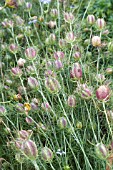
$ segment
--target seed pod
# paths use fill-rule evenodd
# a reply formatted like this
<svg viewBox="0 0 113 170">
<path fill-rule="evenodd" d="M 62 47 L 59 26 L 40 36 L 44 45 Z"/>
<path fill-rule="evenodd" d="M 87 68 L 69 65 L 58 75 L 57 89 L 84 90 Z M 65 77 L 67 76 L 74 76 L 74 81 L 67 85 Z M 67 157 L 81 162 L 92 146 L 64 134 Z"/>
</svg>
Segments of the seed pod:
<svg viewBox="0 0 113 170">
<path fill-rule="evenodd" d="M 79 51 L 78 51 L 74 53 L 73 56 L 75 60 L 79 60 L 81 57 L 81 55 Z"/>
<path fill-rule="evenodd" d="M 53 56 L 56 60 L 60 60 L 64 59 L 65 56 L 63 52 L 62 51 L 58 51 L 56 52 L 55 52 Z"/>
<path fill-rule="evenodd" d="M 113 68 L 107 68 L 106 70 L 106 74 L 110 75 L 111 74 L 113 73 Z"/>
<path fill-rule="evenodd" d="M 13 53 L 15 53 L 13 54 L 17 53 L 18 49 L 18 46 L 16 44 L 12 44 L 9 46 L 9 50 Z"/>
<path fill-rule="evenodd" d="M 93 15 L 88 15 L 87 17 L 87 21 L 89 24 L 93 24 L 95 21 L 95 16 Z"/>
<path fill-rule="evenodd" d="M 78 129 L 82 129 L 82 122 L 77 122 L 76 126 Z"/>
<path fill-rule="evenodd" d="M 87 84 L 78 84 L 77 89 L 76 89 L 78 93 L 79 94 L 80 94 L 83 99 L 90 99 L 92 95 L 92 89 L 87 86 Z"/>
<path fill-rule="evenodd" d="M 66 13 L 68 12 L 64 13 L 64 18 L 65 22 L 71 23 L 72 24 L 73 23 L 75 18 L 73 14 L 71 13 Z"/>
<path fill-rule="evenodd" d="M 6 110 L 4 106 L 0 106 L 0 116 L 2 116 L 6 114 Z"/>
<path fill-rule="evenodd" d="M 19 112 L 24 113 L 25 112 L 24 107 L 25 106 L 21 103 L 17 103 L 16 108 Z"/>
<path fill-rule="evenodd" d="M 56 21 L 50 21 L 47 23 L 48 27 L 52 29 L 56 27 Z"/>
<path fill-rule="evenodd" d="M 101 159 L 106 159 L 108 155 L 108 151 L 106 147 L 103 143 L 98 143 L 95 147 L 95 151 L 97 156 Z"/>
<path fill-rule="evenodd" d="M 39 86 L 38 81 L 33 77 L 29 77 L 28 80 L 28 84 L 32 89 L 40 87 Z"/>
<path fill-rule="evenodd" d="M 57 60 L 53 63 L 55 64 L 55 68 L 58 70 L 61 70 L 63 68 L 63 64 L 62 61 L 58 60 Z"/>
<path fill-rule="evenodd" d="M 29 11 L 32 9 L 32 4 L 30 2 L 26 2 L 26 10 Z"/>
<path fill-rule="evenodd" d="M 76 106 L 76 99 L 74 95 L 70 95 L 69 97 L 68 95 L 68 99 L 67 102 L 68 106 L 72 107 L 72 108 Z"/>
<path fill-rule="evenodd" d="M 70 77 L 73 79 L 78 79 L 82 78 L 82 69 L 79 63 L 74 63 L 70 72 Z"/>
<path fill-rule="evenodd" d="M 19 67 L 15 67 L 11 69 L 11 71 L 13 74 L 13 75 L 17 76 L 21 76 L 22 75 L 22 71 Z"/>
<path fill-rule="evenodd" d="M 48 102 L 44 102 L 41 104 L 41 108 L 45 111 L 50 111 L 51 109 L 51 107 L 49 103 Z"/>
<path fill-rule="evenodd" d="M 98 100 L 108 100 L 110 95 L 110 90 L 108 86 L 102 85 L 96 90 L 96 96 Z"/>
<path fill-rule="evenodd" d="M 101 38 L 98 36 L 93 36 L 92 39 L 92 45 L 95 47 L 100 47 L 101 45 Z"/>
<path fill-rule="evenodd" d="M 57 80 L 57 79 L 50 77 L 49 77 L 45 79 L 45 85 L 48 91 L 52 93 L 58 93 L 60 89 L 60 85 L 58 81 Z"/>
<path fill-rule="evenodd" d="M 58 10 L 56 9 L 51 9 L 51 12 L 50 13 L 52 17 L 56 18 L 58 15 Z"/>
<path fill-rule="evenodd" d="M 53 152 L 51 151 L 52 150 L 47 147 L 43 147 L 45 148 L 42 148 L 41 153 L 42 158 L 44 161 L 51 162 L 53 158 Z"/>
<path fill-rule="evenodd" d="M 23 142 L 20 149 L 21 149 L 21 150 L 29 159 L 34 160 L 37 158 L 38 152 L 37 147 L 35 143 L 36 142 L 34 142 L 31 140 L 27 140 Z"/>
<path fill-rule="evenodd" d="M 96 24 L 99 29 L 103 29 L 104 28 L 106 24 L 103 18 L 98 18 L 96 22 Z"/>
<path fill-rule="evenodd" d="M 28 124 L 33 124 L 33 122 L 32 118 L 28 117 L 25 118 L 27 119 L 25 119 Z"/>
<path fill-rule="evenodd" d="M 60 38 L 59 43 L 60 48 L 65 48 L 67 45 L 67 43 L 65 39 L 61 39 Z"/>
<path fill-rule="evenodd" d="M 18 66 L 20 67 L 24 67 L 24 65 L 26 62 L 26 60 L 21 58 L 17 61 Z"/>
<path fill-rule="evenodd" d="M 34 60 L 35 59 L 37 55 L 36 51 L 34 47 L 30 47 L 25 50 L 25 54 L 26 58 L 30 60 Z"/>
<path fill-rule="evenodd" d="M 75 40 L 75 36 L 73 32 L 69 32 L 67 33 L 65 38 L 67 43 L 73 43 Z"/>
<path fill-rule="evenodd" d="M 29 139 L 30 135 L 31 137 L 32 132 L 32 131 L 27 130 L 29 131 L 23 130 L 22 130 L 18 132 L 19 138 L 20 138 L 24 140 Z"/>
<path fill-rule="evenodd" d="M 63 129 L 67 127 L 67 121 L 65 117 L 60 117 L 57 123 L 60 128 Z"/>
</svg>

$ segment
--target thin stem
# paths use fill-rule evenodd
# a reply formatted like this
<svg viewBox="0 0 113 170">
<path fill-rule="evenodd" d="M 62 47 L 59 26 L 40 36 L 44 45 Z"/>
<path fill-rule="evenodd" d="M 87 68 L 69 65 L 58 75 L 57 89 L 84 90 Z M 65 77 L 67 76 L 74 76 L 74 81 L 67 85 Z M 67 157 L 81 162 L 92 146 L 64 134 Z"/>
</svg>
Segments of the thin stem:
<svg viewBox="0 0 113 170">
<path fill-rule="evenodd" d="M 36 170 L 40 170 L 38 165 L 37 165 L 36 161 L 32 161 L 33 164 Z"/>
</svg>

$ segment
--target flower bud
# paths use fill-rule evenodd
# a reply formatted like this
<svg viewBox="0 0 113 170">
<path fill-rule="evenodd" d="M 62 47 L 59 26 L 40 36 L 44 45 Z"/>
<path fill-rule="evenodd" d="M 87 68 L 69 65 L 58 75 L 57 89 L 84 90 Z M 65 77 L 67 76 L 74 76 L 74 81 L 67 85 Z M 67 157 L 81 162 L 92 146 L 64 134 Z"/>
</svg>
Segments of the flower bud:
<svg viewBox="0 0 113 170">
<path fill-rule="evenodd" d="M 70 72 L 70 77 L 73 79 L 78 79 L 82 78 L 82 69 L 79 63 L 74 63 Z"/>
<path fill-rule="evenodd" d="M 65 56 L 63 52 L 62 51 L 58 51 L 54 53 L 53 57 L 57 60 L 59 60 L 60 58 L 60 60 L 64 59 L 64 55 Z"/>
<path fill-rule="evenodd" d="M 67 33 L 65 38 L 67 43 L 71 43 L 75 41 L 75 36 L 73 32 L 68 32 L 70 33 Z"/>
<path fill-rule="evenodd" d="M 88 15 L 87 17 L 87 21 L 89 24 L 93 24 L 95 21 L 95 16 L 93 15 Z"/>
<path fill-rule="evenodd" d="M 28 84 L 32 89 L 40 87 L 39 86 L 38 81 L 33 77 L 29 77 L 28 80 Z"/>
<path fill-rule="evenodd" d="M 58 81 L 54 78 L 50 77 L 48 77 L 47 79 L 46 77 L 45 84 L 45 85 L 48 91 L 52 93 L 58 93 L 60 89 L 60 85 Z"/>
<path fill-rule="evenodd" d="M 98 36 L 93 36 L 92 39 L 92 45 L 95 47 L 100 47 L 101 45 L 101 38 Z"/>
<path fill-rule="evenodd" d="M 73 56 L 75 60 L 79 60 L 81 57 L 81 55 L 79 51 L 78 51 L 74 53 Z"/>
<path fill-rule="evenodd" d="M 53 158 L 53 153 L 48 147 L 44 147 L 43 149 L 42 147 L 41 154 L 41 155 L 44 161 L 51 162 Z"/>
<path fill-rule="evenodd" d="M 102 85 L 96 90 L 96 96 L 98 100 L 108 100 L 110 95 L 110 90 L 108 86 Z"/>
<path fill-rule="evenodd" d="M 106 24 L 103 18 L 98 18 L 96 22 L 96 24 L 99 29 L 103 29 L 104 28 Z"/>
<path fill-rule="evenodd" d="M 22 75 L 22 71 L 19 67 L 15 67 L 11 69 L 11 71 L 13 74 L 13 75 L 17 76 L 21 76 Z"/>
<path fill-rule="evenodd" d="M 73 23 L 75 18 L 73 14 L 71 13 L 67 13 L 67 11 L 64 15 L 64 18 L 65 22 L 71 23 L 72 24 Z"/>
<path fill-rule="evenodd" d="M 24 67 L 24 65 L 26 62 L 26 60 L 21 58 L 17 61 L 17 65 L 20 67 Z"/>
<path fill-rule="evenodd" d="M 17 53 L 18 50 L 18 46 L 14 44 L 12 44 L 9 46 L 9 50 L 13 53 L 15 53 L 13 54 Z"/>
<path fill-rule="evenodd" d="M 67 121 L 65 117 L 60 117 L 57 123 L 60 128 L 63 129 L 67 127 Z"/>
<path fill-rule="evenodd" d="M 101 159 L 106 159 L 108 155 L 108 151 L 104 144 L 100 143 L 98 143 L 95 147 L 95 151 L 97 156 Z"/>
<path fill-rule="evenodd" d="M 78 129 L 82 129 L 82 122 L 77 122 L 76 126 Z"/>
<path fill-rule="evenodd" d="M 68 106 L 72 107 L 72 108 L 76 106 L 76 99 L 74 95 L 70 95 L 69 97 L 68 95 L 68 99 L 67 102 Z"/>
<path fill-rule="evenodd" d="M 111 74 L 113 73 L 113 68 L 107 68 L 106 70 L 106 74 L 110 75 Z"/>
<path fill-rule="evenodd" d="M 57 60 L 53 63 L 55 64 L 55 68 L 58 70 L 61 70 L 63 68 L 63 64 L 62 61 L 58 60 Z"/>
<path fill-rule="evenodd" d="M 35 143 L 36 142 L 34 142 L 31 140 L 27 140 L 23 142 L 21 146 L 21 150 L 29 159 L 34 160 L 37 158 L 38 152 L 37 147 Z"/>
<path fill-rule="evenodd" d="M 25 54 L 26 58 L 28 58 L 30 60 L 34 60 L 36 58 L 37 54 L 35 49 L 36 48 L 30 47 L 25 50 Z"/>
</svg>

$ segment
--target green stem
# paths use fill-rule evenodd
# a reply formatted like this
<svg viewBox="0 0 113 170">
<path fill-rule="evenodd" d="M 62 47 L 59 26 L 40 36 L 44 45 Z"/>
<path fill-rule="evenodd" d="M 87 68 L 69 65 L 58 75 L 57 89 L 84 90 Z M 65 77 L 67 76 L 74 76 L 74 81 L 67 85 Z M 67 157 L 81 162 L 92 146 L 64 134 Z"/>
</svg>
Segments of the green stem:
<svg viewBox="0 0 113 170">
<path fill-rule="evenodd" d="M 40 170 L 38 165 L 37 165 L 36 161 L 32 161 L 33 164 L 36 170 Z"/>
</svg>

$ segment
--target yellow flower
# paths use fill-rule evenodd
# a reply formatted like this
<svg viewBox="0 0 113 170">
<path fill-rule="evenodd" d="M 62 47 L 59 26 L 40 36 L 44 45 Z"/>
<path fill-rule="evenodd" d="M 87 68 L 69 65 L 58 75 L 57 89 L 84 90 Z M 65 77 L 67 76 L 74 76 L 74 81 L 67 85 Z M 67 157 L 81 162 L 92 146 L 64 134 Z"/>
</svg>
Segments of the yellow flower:
<svg viewBox="0 0 113 170">
<path fill-rule="evenodd" d="M 17 8 L 18 7 L 17 2 L 17 0 L 5 0 L 5 7 L 13 8 Z"/>
<path fill-rule="evenodd" d="M 29 103 L 25 103 L 24 106 L 26 112 L 27 110 L 27 112 L 31 110 L 31 105 Z"/>
</svg>

